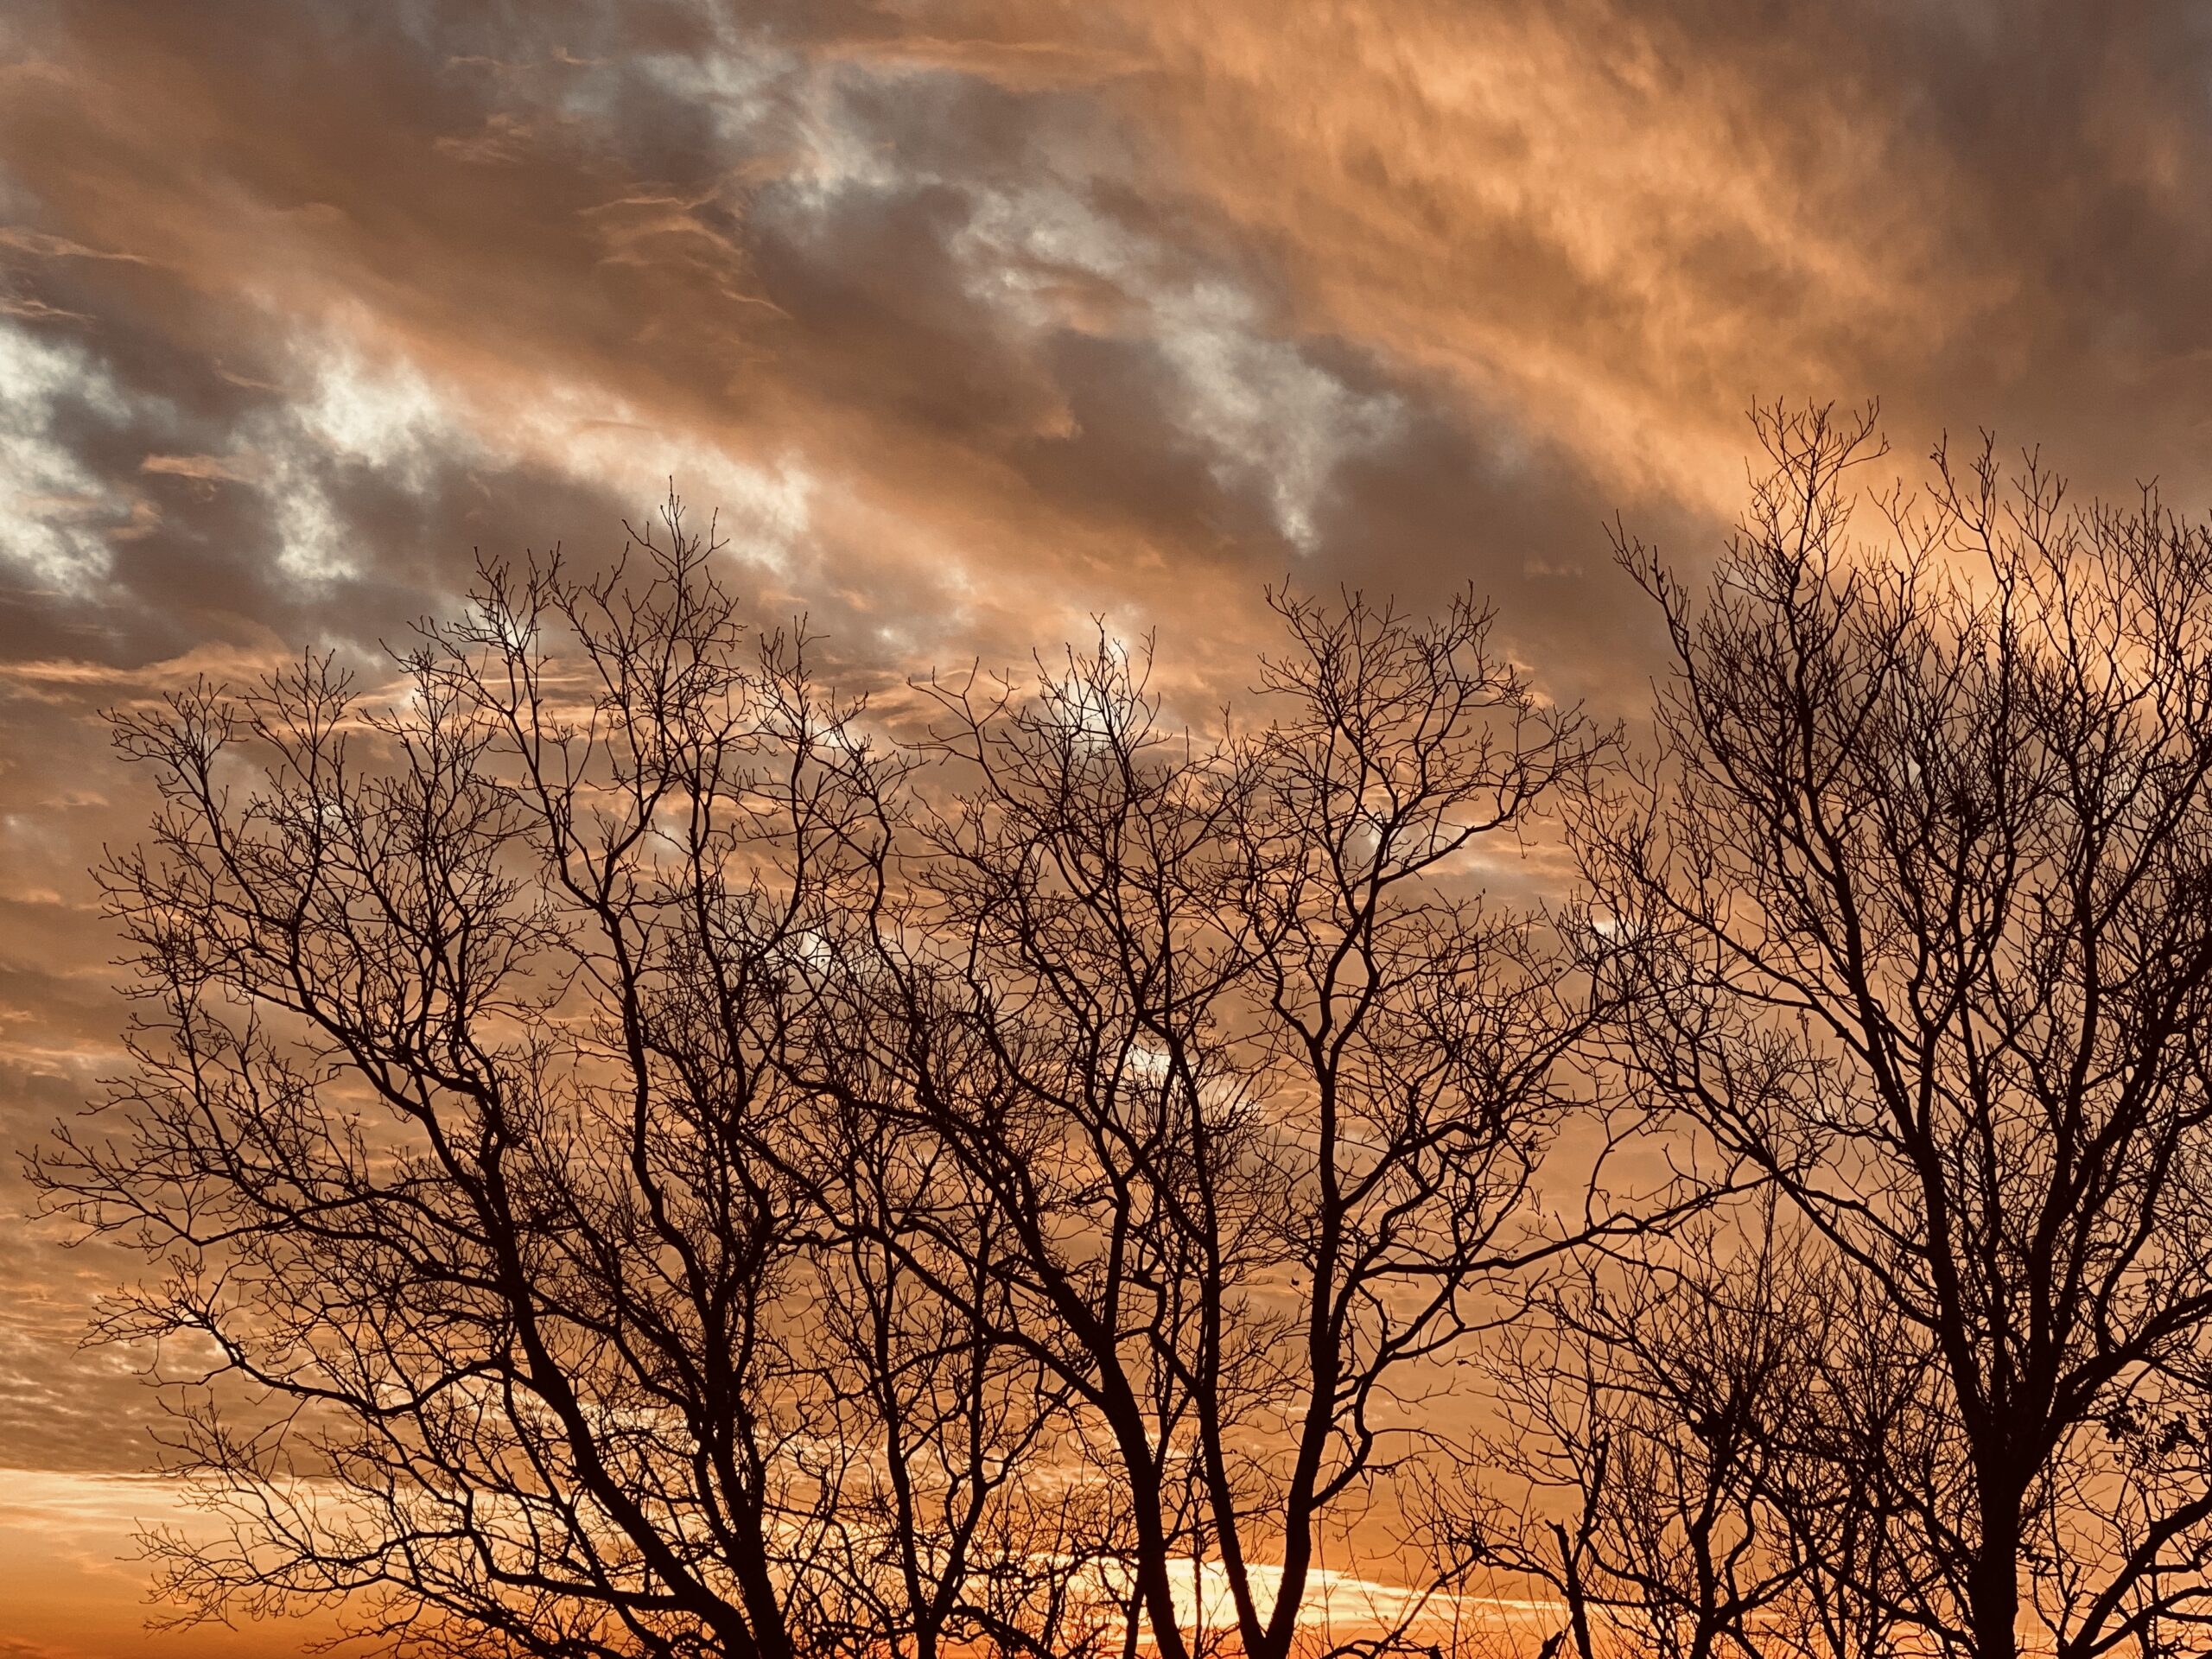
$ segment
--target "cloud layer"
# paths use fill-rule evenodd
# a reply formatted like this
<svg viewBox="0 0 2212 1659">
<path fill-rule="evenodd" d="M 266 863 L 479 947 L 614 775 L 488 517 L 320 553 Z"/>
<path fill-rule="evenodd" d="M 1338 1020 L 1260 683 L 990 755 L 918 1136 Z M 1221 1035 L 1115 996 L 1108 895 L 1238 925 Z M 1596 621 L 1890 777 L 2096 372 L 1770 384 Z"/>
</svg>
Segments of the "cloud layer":
<svg viewBox="0 0 2212 1659">
<path fill-rule="evenodd" d="M 2177 505 L 2201 504 L 2212 393 L 2212 22 L 2190 6 L 1459 3 L 1459 0 L 938 4 L 173 5 L 70 0 L 0 21 L 0 1122 L 13 1147 L 81 1102 L 113 1053 L 118 1016 L 85 868 L 101 842 L 132 837 L 146 804 L 107 761 L 95 710 L 324 645 L 366 656 L 465 588 L 475 560 L 556 542 L 594 561 L 670 486 L 719 515 L 739 580 L 770 615 L 805 608 L 849 674 L 889 682 L 933 662 L 1010 661 L 1103 617 L 1128 632 L 1159 625 L 1175 686 L 1195 696 L 1243 684 L 1267 581 L 1363 585 L 1422 607 L 1468 582 L 1496 599 L 1514 649 L 1557 691 L 1632 708 L 1652 658 L 1653 626 L 1607 562 L 1600 524 L 1617 511 L 1692 564 L 1713 545 L 1742 480 L 1743 409 L 1755 398 L 1882 397 L 1901 449 L 1981 425 L 2037 443 L 2093 492 L 2158 475 Z M 75 1351 L 90 1296 L 122 1267 L 12 1224 L 0 1244 L 0 1464 L 49 1482 L 104 1482 L 143 1464 L 148 1400 L 113 1357 Z M 58 1614 L 0 1637 L 71 1651 Z M 54 1568 L 98 1600 L 120 1580 Z"/>
</svg>

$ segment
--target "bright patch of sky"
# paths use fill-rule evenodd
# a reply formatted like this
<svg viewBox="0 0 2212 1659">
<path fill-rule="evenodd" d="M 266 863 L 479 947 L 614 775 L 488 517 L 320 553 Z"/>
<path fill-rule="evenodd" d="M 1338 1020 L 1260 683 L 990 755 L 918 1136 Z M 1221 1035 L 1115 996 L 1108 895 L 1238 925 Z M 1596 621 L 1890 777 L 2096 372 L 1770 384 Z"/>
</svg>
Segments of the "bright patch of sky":
<svg viewBox="0 0 2212 1659">
<path fill-rule="evenodd" d="M 674 477 L 702 511 L 691 527 L 703 531 L 712 513 L 733 556 L 781 570 L 808 530 L 817 480 L 794 456 L 743 461 L 708 442 L 655 429 L 629 406 L 594 386 L 563 382 L 527 385 L 490 406 L 464 385 L 439 383 L 403 356 L 375 356 L 341 334 L 303 349 L 307 391 L 289 404 L 256 412 L 238 435 L 241 447 L 258 458 L 257 479 L 276 515 L 284 569 L 303 581 L 353 575 L 368 561 L 348 544 L 344 517 L 332 498 L 333 467 L 357 467 L 373 473 L 385 483 L 417 495 L 433 486 L 441 468 L 544 464 L 604 487 L 645 515 L 651 505 L 640 488 Z"/>
<path fill-rule="evenodd" d="M 1202 452 L 1218 486 L 1258 495 L 1284 538 L 1306 553 L 1319 544 L 1319 516 L 1338 467 L 1346 457 L 1389 443 L 1404 428 L 1404 410 L 1396 397 L 1353 388 L 1274 327 L 1260 299 L 1222 272 L 1196 270 L 1173 248 L 1094 207 L 1086 178 L 1002 187 L 931 170 L 925 154 L 874 130 L 860 94 L 880 92 L 884 79 L 940 73 L 897 64 L 810 63 L 792 56 L 732 48 L 696 58 L 651 60 L 648 72 L 677 95 L 710 105 L 727 143 L 750 154 L 777 150 L 779 189 L 801 215 L 819 215 L 851 194 L 882 194 L 935 186 L 961 190 L 971 211 L 950 245 L 969 293 L 1027 337 L 1082 326 L 1061 296 L 1071 277 L 1110 287 L 1129 304 L 1132 325 L 1170 369 L 1172 416 L 1180 437 Z"/>
<path fill-rule="evenodd" d="M 0 558 L 29 572 L 40 584 L 67 593 L 84 590 L 109 569 L 111 534 L 130 524 L 134 501 L 105 484 L 76 454 L 60 426 L 71 416 L 111 426 L 123 424 L 129 410 L 107 368 L 74 341 L 43 335 L 0 318 Z"/>
</svg>

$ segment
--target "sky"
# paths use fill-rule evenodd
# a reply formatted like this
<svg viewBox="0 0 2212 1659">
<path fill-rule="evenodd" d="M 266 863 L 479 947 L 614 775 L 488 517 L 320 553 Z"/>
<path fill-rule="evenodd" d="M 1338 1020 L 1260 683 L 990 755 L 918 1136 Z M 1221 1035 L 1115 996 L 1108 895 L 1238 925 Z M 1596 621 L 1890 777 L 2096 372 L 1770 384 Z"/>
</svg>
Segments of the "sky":
<svg viewBox="0 0 2212 1659">
<path fill-rule="evenodd" d="M 418 616 L 451 613 L 483 556 L 550 547 L 601 562 L 671 486 L 720 524 L 730 578 L 765 618 L 805 613 L 848 681 L 890 686 L 932 664 L 1011 663 L 1092 626 L 1159 633 L 1165 683 L 1194 697 L 1248 684 L 1269 582 L 1434 605 L 1468 583 L 1497 603 L 1501 636 L 1551 694 L 1632 712 L 1657 664 L 1655 618 L 1607 555 L 1614 514 L 1689 571 L 1713 557 L 1741 494 L 1753 402 L 1879 398 L 1903 474 L 1945 433 L 2040 448 L 2085 497 L 2156 479 L 2177 509 L 2212 506 L 2212 11 L 2190 3 L 1599 3 L 1595 0 L 1115 0 L 791 4 L 19 0 L 0 10 L 0 1656 L 288 1655 L 298 1630 L 149 1633 L 130 1531 L 172 1513 L 149 1468 L 156 1405 L 129 1353 L 79 1348 L 96 1295 L 132 1268 L 32 1217 L 16 1156 L 114 1070 L 122 1016 L 88 864 L 140 833 L 149 803 L 111 760 L 98 711 L 327 647 L 369 658 Z"/>
</svg>

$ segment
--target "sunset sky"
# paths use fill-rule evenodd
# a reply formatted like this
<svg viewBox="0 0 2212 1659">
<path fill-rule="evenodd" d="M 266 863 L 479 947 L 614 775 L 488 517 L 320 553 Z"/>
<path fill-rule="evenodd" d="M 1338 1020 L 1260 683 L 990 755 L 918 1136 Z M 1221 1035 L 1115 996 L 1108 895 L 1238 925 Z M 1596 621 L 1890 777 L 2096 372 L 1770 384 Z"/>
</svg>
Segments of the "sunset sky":
<svg viewBox="0 0 2212 1659">
<path fill-rule="evenodd" d="M 995 0 L 986 4 L 16 2 L 0 13 L 0 1656 L 293 1653 L 296 1629 L 148 1636 L 130 1526 L 171 1512 L 147 1469 L 157 1408 L 128 1353 L 78 1349 L 98 1292 L 134 1268 L 31 1217 L 16 1156 L 112 1068 L 122 1017 L 87 863 L 139 832 L 148 802 L 111 761 L 97 710 L 326 646 L 363 656 L 457 602 L 475 559 L 561 543 L 579 560 L 605 559 L 671 483 L 727 534 L 729 575 L 766 618 L 806 611 L 846 676 L 890 683 L 934 663 L 1011 662 L 1104 619 L 1127 634 L 1156 626 L 1176 686 L 1233 692 L 1262 634 L 1263 584 L 1357 585 L 1424 608 L 1466 582 L 1495 600 L 1513 651 L 1552 692 L 1631 711 L 1655 664 L 1653 619 L 1606 554 L 1614 512 L 1688 567 L 1710 556 L 1740 491 L 1753 400 L 1879 398 L 1904 471 L 1946 431 L 2037 445 L 2088 494 L 2156 478 L 2183 510 L 2212 506 L 2212 14 L 2199 5 L 1468 3 L 1468 0 Z"/>
</svg>

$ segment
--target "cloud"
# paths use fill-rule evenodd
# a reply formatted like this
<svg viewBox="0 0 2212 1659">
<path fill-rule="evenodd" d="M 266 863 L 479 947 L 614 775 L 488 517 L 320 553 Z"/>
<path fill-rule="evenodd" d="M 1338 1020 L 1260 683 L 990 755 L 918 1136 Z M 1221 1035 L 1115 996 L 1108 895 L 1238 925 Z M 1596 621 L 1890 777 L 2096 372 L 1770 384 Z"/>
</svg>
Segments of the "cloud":
<svg viewBox="0 0 2212 1659">
<path fill-rule="evenodd" d="M 0 246 L 45 258 L 82 258 L 118 261 L 131 264 L 149 264 L 142 255 L 90 247 L 63 236 L 17 226 L 0 226 Z"/>
<path fill-rule="evenodd" d="M 896 67 L 918 71 L 947 72 L 981 78 L 1014 92 L 1038 92 L 1091 86 L 1116 77 L 1141 73 L 1148 66 L 1140 56 L 1100 45 L 1047 39 L 948 38 L 916 33 L 893 38 L 832 43 L 830 54 L 852 57 L 874 67 Z"/>
<path fill-rule="evenodd" d="M 124 417 L 120 396 L 111 378 L 85 348 L 67 340 L 48 337 L 14 323 L 0 323 L 0 556 L 31 582 L 64 591 L 79 590 L 106 570 L 109 534 L 129 522 L 131 502 L 87 467 L 72 441 L 69 428 L 79 421 L 113 425 Z"/>
<path fill-rule="evenodd" d="M 204 482 L 246 482 L 252 475 L 254 464 L 251 457 L 222 457 L 209 455 L 181 455 L 149 454 L 140 462 L 141 472 L 192 479 Z"/>
<path fill-rule="evenodd" d="M 1886 5 L 1775 19 L 1764 5 L 1362 0 L 1325 8 L 993 0 L 913 10 L 870 5 L 381 8 L 258 0 L 215 9 L 85 0 L 11 14 L 0 133 L 0 1138 L 18 1145 L 86 1096 L 118 1023 L 85 867 L 99 844 L 135 836 L 149 804 L 110 762 L 98 709 L 322 645 L 370 666 L 415 616 L 449 609 L 483 555 L 560 543 L 577 564 L 602 563 L 673 480 L 701 513 L 721 507 L 735 579 L 766 617 L 809 611 L 837 672 L 892 693 L 929 662 L 1005 662 L 1090 626 L 1162 627 L 1161 689 L 1196 712 L 1248 684 L 1266 581 L 1362 587 L 1425 607 L 1465 582 L 1496 598 L 1506 640 L 1553 694 L 1631 712 L 1646 693 L 1655 624 L 1607 562 L 1600 525 L 1616 509 L 1684 563 L 1707 556 L 1742 486 L 1743 410 L 1755 397 L 1884 395 L 1901 449 L 1990 423 L 2111 492 L 2154 473 L 2179 503 L 2209 495 L 2211 32 L 2198 9 Z M 127 1377 L 71 1345 L 92 1291 L 124 1266 L 21 1230 L 0 1248 L 0 1461 L 81 1471 L 135 1467 L 148 1405 Z"/>
<path fill-rule="evenodd" d="M 1257 295 L 1224 274 L 1190 269 L 1155 238 L 1103 215 L 1074 190 L 1060 188 L 984 193 L 950 241 L 968 293 L 1037 337 L 1061 329 L 1146 342 L 1170 378 L 1161 392 L 1183 436 L 1208 454 L 1210 472 L 1225 489 L 1249 489 L 1262 497 L 1283 539 L 1303 553 L 1317 549 L 1315 512 L 1343 455 L 1387 446 L 1399 431 L 1400 405 L 1389 394 L 1355 391 L 1273 327 Z"/>
</svg>

